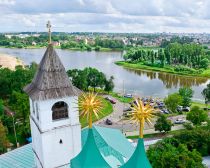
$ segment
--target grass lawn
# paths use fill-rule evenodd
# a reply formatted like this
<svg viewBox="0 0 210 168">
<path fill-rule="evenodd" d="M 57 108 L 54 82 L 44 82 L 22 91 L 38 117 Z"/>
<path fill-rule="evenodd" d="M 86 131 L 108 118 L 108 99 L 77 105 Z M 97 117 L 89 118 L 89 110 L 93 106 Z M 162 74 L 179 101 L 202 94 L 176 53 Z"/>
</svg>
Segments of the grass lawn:
<svg viewBox="0 0 210 168">
<path fill-rule="evenodd" d="M 94 115 L 93 118 L 93 122 L 94 122 L 105 117 L 113 112 L 113 107 L 111 103 L 103 98 L 102 99 L 102 100 L 104 107 L 101 111 L 101 113 L 99 113 L 99 118 L 97 119 Z M 80 121 L 82 128 L 87 126 L 88 125 L 87 118 L 88 117 L 80 117 Z"/>
<path fill-rule="evenodd" d="M 157 67 L 155 67 L 144 65 L 141 63 L 134 64 L 132 63 L 128 63 L 124 61 L 119 61 L 115 62 L 115 64 L 132 69 L 136 69 L 137 70 L 139 69 L 148 70 L 162 72 L 170 73 L 179 75 L 192 76 L 206 77 L 210 77 L 210 69 L 205 70 L 200 74 L 190 74 L 183 72 L 177 72 L 172 69 L 173 68 L 167 67 L 163 68 Z"/>
<path fill-rule="evenodd" d="M 144 138 L 163 138 L 170 135 L 174 135 L 184 130 L 185 129 L 180 129 L 182 130 L 177 130 L 171 131 L 167 133 L 158 133 L 148 134 L 144 134 Z M 137 139 L 140 137 L 137 135 L 133 135 L 135 136 L 128 136 L 125 138 L 132 139 Z"/>
<path fill-rule="evenodd" d="M 123 103 L 129 103 L 134 99 L 132 98 L 127 98 L 123 96 L 121 96 L 117 93 L 113 92 L 109 94 L 111 95 L 111 96 L 115 98 L 119 101 Z"/>
<path fill-rule="evenodd" d="M 191 108 L 193 106 L 199 106 L 201 108 L 206 108 L 206 105 L 206 104 L 201 103 L 197 102 L 192 102 Z M 210 105 L 207 106 L 209 109 L 210 107 Z"/>
</svg>

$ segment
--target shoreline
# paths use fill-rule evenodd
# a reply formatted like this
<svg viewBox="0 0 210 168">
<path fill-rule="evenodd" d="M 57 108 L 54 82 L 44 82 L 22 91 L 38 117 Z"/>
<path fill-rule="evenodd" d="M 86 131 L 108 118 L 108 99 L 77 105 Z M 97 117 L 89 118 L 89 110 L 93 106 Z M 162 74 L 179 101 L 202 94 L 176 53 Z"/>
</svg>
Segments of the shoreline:
<svg viewBox="0 0 210 168">
<path fill-rule="evenodd" d="M 98 51 L 96 51 L 93 47 L 90 51 L 86 50 L 78 48 L 71 48 L 63 49 L 59 46 L 54 46 L 55 49 L 67 50 L 76 51 L 86 51 L 90 52 L 92 51 L 99 52 L 122 52 L 127 49 L 122 49 L 118 48 L 114 49 L 108 48 L 102 48 Z M 0 48 L 15 49 L 40 49 L 47 48 L 47 46 L 41 46 L 43 47 L 39 46 L 29 46 L 21 48 L 16 47 L 12 47 L 0 46 Z"/>
<path fill-rule="evenodd" d="M 124 61 L 116 61 L 115 63 L 116 65 L 124 67 L 129 69 L 136 70 L 141 70 L 157 72 L 161 72 L 171 74 L 182 76 L 193 77 L 207 78 L 210 79 L 210 71 L 209 69 L 205 70 L 202 74 L 188 74 L 181 72 L 177 72 L 170 70 L 162 68 L 157 67 L 153 67 L 145 65 L 137 64 L 128 63 Z"/>
</svg>

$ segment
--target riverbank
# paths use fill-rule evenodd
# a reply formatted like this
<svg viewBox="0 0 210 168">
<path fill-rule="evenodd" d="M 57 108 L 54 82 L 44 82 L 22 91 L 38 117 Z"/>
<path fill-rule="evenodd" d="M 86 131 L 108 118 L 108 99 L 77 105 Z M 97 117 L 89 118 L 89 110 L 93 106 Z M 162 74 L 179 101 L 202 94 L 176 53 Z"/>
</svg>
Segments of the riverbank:
<svg viewBox="0 0 210 168">
<path fill-rule="evenodd" d="M 95 47 L 93 47 L 89 50 L 88 49 L 76 48 L 67 48 L 65 49 L 60 47 L 62 46 L 54 46 L 54 48 L 59 49 L 66 50 L 79 51 L 96 51 L 101 52 L 99 51 L 106 52 L 119 51 L 123 51 L 128 49 L 122 48 L 104 48 L 102 47 L 98 50 L 95 49 Z M 17 49 L 38 49 L 47 48 L 47 46 L 41 46 L 35 45 L 37 46 L 30 45 L 32 46 L 20 47 L 22 48 L 18 47 L 10 46 L 5 47 L 7 46 L 0 46 L 0 48 L 4 48 Z"/>
<path fill-rule="evenodd" d="M 122 66 L 127 68 L 136 70 L 140 69 L 141 70 L 147 70 L 159 72 L 163 72 L 168 73 L 180 75 L 188 76 L 205 77 L 210 78 L 210 69 L 204 70 L 202 73 L 198 74 L 191 74 L 183 72 L 177 72 L 175 71 L 171 68 L 166 68 L 154 67 L 141 64 L 138 64 L 128 63 L 124 61 L 118 61 L 114 63 L 117 65 Z"/>
<path fill-rule="evenodd" d="M 23 61 L 19 59 L 14 56 L 6 54 L 0 53 L 0 67 L 7 68 L 12 69 L 10 70 L 15 70 L 15 67 L 21 65 L 19 66 L 24 66 L 24 65 Z"/>
</svg>

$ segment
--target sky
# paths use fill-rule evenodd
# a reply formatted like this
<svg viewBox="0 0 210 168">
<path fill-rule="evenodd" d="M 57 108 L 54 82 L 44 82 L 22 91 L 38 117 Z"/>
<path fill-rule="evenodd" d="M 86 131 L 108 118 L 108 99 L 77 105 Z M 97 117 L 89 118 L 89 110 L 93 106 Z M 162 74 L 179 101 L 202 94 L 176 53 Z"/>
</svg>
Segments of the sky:
<svg viewBox="0 0 210 168">
<path fill-rule="evenodd" d="M 0 0 L 0 32 L 42 31 L 46 31 L 46 23 L 49 19 L 52 24 L 52 30 L 62 32 L 118 32 L 149 33 L 162 32 L 185 33 L 204 33 L 202 32 L 210 33 L 210 0 Z"/>
</svg>

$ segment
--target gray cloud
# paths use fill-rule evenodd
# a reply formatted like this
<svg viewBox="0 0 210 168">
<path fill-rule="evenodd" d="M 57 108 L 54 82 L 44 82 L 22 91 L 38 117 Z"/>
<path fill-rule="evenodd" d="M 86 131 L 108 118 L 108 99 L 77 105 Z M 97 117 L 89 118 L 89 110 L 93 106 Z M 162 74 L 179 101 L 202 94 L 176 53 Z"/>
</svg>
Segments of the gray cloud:
<svg viewBox="0 0 210 168">
<path fill-rule="evenodd" d="M 34 1 L 24 0 L 0 0 L 0 12 L 1 16 L 0 21 L 1 26 L 0 31 L 45 31 L 45 25 L 47 20 L 51 20 L 55 31 L 93 31 L 124 32 L 160 32 L 164 31 L 177 32 L 210 32 L 210 26 L 209 22 L 210 16 L 210 4 L 209 0 L 134 0 L 130 1 L 126 0 L 54 0 L 38 0 Z"/>
</svg>

